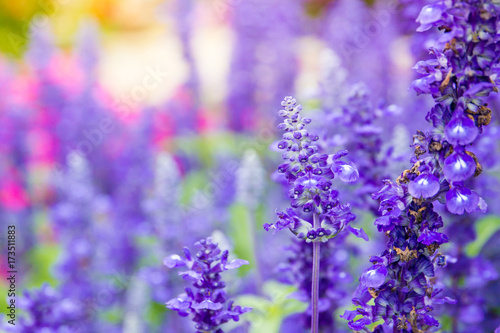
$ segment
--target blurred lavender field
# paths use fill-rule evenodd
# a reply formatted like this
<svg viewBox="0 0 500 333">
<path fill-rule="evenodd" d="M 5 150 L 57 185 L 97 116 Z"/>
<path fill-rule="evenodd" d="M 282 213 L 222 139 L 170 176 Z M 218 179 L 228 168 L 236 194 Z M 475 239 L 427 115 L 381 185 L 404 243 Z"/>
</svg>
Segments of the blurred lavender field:
<svg viewBox="0 0 500 333">
<path fill-rule="evenodd" d="M 0 101 L 0 332 L 244 332 L 261 333 L 342 332 L 500 332 L 500 141 L 498 85 L 500 81 L 500 3 L 495 0 L 100 0 L 0 0 L 0 81 L 3 89 Z"/>
</svg>

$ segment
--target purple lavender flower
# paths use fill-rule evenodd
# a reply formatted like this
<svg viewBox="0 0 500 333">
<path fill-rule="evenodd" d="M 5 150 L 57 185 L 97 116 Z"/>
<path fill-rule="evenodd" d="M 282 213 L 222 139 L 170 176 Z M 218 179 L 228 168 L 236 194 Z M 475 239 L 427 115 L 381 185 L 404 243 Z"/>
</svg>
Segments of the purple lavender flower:
<svg viewBox="0 0 500 333">
<path fill-rule="evenodd" d="M 355 312 L 364 318 L 356 322 L 350 313 L 343 316 L 349 320 L 349 328 L 359 330 L 372 321 L 382 320 L 395 331 L 424 331 L 440 324 L 431 314 L 434 304 L 453 303 L 457 301 L 443 296 L 444 292 L 435 282 L 435 267 L 443 267 L 443 255 L 437 251 L 441 244 L 448 242 L 448 236 L 438 231 L 443 225 L 443 220 L 434 210 L 434 201 L 445 199 L 448 211 L 455 214 L 469 213 L 486 210 L 486 204 L 478 194 L 467 187 L 465 181 L 481 173 L 482 167 L 477 158 L 466 146 L 475 142 L 478 135 L 490 121 L 491 113 L 483 98 L 495 89 L 497 77 L 494 69 L 498 64 L 500 44 L 496 35 L 496 25 L 499 7 L 490 1 L 440 1 L 424 8 L 418 20 L 421 24 L 420 30 L 427 30 L 434 25 L 444 32 L 436 47 L 443 47 L 443 52 L 434 47 L 429 50 L 437 59 L 419 62 L 414 69 L 427 76 L 415 81 L 414 86 L 417 93 L 432 94 L 436 103 L 427 116 L 427 120 L 436 128 L 430 133 L 419 132 L 414 137 L 415 156 L 412 168 L 404 171 L 395 183 L 388 181 L 383 189 L 373 195 L 374 199 L 379 199 L 381 216 L 375 222 L 379 230 L 387 233 L 389 237 L 387 248 L 380 257 L 371 257 L 373 266 L 367 269 L 360 280 L 361 284 L 354 296 L 353 303 L 360 306 Z M 375 298 L 373 306 L 366 304 L 371 298 Z"/>
<path fill-rule="evenodd" d="M 314 143 L 319 140 L 319 136 L 307 132 L 305 126 L 311 123 L 311 119 L 302 117 L 300 113 L 302 106 L 297 104 L 295 99 L 287 96 L 282 103 L 283 108 L 278 114 L 286 119 L 277 128 L 284 131 L 281 141 L 277 142 L 277 148 L 285 152 L 281 155 L 285 162 L 278 166 L 278 173 L 283 173 L 290 186 L 289 196 L 291 200 L 290 207 L 284 212 L 277 212 L 278 220 L 275 224 L 265 224 L 264 228 L 268 231 L 272 229 L 277 230 L 288 228 L 300 239 L 308 243 L 313 242 L 312 257 L 311 302 L 311 332 L 317 333 L 319 329 L 319 321 L 320 305 L 319 300 L 320 278 L 320 242 L 326 242 L 346 229 L 358 237 L 368 240 L 366 233 L 361 229 L 353 228 L 349 224 L 355 217 L 349 204 L 341 205 L 338 197 L 339 193 L 332 188 L 332 181 L 336 176 L 345 182 L 352 182 L 357 180 L 359 173 L 355 165 L 351 162 L 345 162 L 340 159 L 348 153 L 343 149 L 332 155 L 322 154 Z"/>
<path fill-rule="evenodd" d="M 289 193 L 291 201 L 290 206 L 285 212 L 277 212 L 278 221 L 273 224 L 265 224 L 264 228 L 268 231 L 272 229 L 277 230 L 288 228 L 299 238 L 308 242 L 317 241 L 325 242 L 334 237 L 346 229 L 361 238 L 367 238 L 363 230 L 351 227 L 348 223 L 355 219 L 355 215 L 351 213 L 351 208 L 349 204 L 341 205 L 338 196 L 339 192 L 333 189 L 332 182 L 336 175 L 344 182 L 353 182 L 358 179 L 359 173 L 355 165 L 351 162 L 345 162 L 340 159 L 349 153 L 345 149 L 331 155 L 319 153 L 319 147 L 314 144 L 319 140 L 318 136 L 307 132 L 305 126 L 312 121 L 308 118 L 302 118 L 299 112 L 303 109 L 292 97 L 286 97 L 281 106 L 285 108 L 278 113 L 286 120 L 277 127 L 285 131 L 281 141 L 277 143 L 278 149 L 286 151 L 282 154 L 284 161 L 278 168 L 278 172 L 284 174 L 290 185 Z M 311 223 L 310 215 L 318 219 L 317 223 Z"/>
<path fill-rule="evenodd" d="M 496 328 L 491 323 L 498 321 L 498 317 L 488 305 L 489 301 L 495 297 L 491 289 L 498 279 L 498 264 L 495 268 L 496 256 L 485 255 L 496 247 L 491 243 L 483 245 L 483 251 L 476 256 L 471 257 L 472 253 L 466 251 L 471 242 L 476 239 L 476 230 L 475 225 L 479 226 L 483 223 L 489 224 L 492 220 L 481 220 L 483 215 L 475 213 L 460 216 L 448 214 L 447 218 L 450 222 L 445 229 L 450 238 L 450 247 L 442 261 L 442 265 L 447 267 L 441 273 L 438 278 L 449 289 L 451 294 L 458 302 L 453 305 L 446 306 L 442 311 L 451 317 L 451 331 L 456 332 L 467 332 L 472 325 L 477 332 L 491 332 Z M 497 152 L 496 146 L 491 146 L 491 142 L 496 140 L 498 133 L 497 127 L 487 127 L 479 138 L 477 144 L 479 149 L 475 149 L 475 154 L 485 167 L 485 171 L 478 177 L 469 180 L 467 184 L 472 187 L 482 196 L 493 199 L 498 197 L 498 179 L 488 171 L 493 171 L 498 164 L 492 156 Z M 498 214 L 498 209 L 494 204 L 489 206 L 490 213 Z M 496 235 L 491 235 L 490 240 L 494 240 Z"/>
<path fill-rule="evenodd" d="M 61 175 L 59 181 L 60 199 L 51 211 L 56 229 L 60 236 L 64 251 L 58 268 L 59 278 L 64 282 L 59 289 L 67 296 L 71 296 L 82 301 L 93 296 L 94 292 L 91 277 L 96 264 L 97 252 L 95 248 L 96 236 L 93 229 L 94 197 L 96 193 L 92 181 L 92 175 L 88 161 L 78 153 L 72 151 L 68 156 L 69 166 L 65 174 Z"/>
<path fill-rule="evenodd" d="M 322 124 L 321 128 L 324 133 L 321 137 L 325 137 L 324 142 L 326 147 L 345 147 L 351 152 L 350 156 L 359 170 L 360 178 L 353 190 L 349 198 L 349 202 L 355 206 L 363 209 L 368 207 L 373 213 L 377 212 L 378 207 L 369 195 L 382 186 L 382 180 L 389 177 L 390 161 L 394 159 L 392 155 L 392 149 L 386 149 L 383 144 L 383 137 L 384 131 L 381 121 L 391 117 L 391 110 L 395 109 L 394 105 L 386 107 L 374 107 L 370 102 L 370 98 L 367 87 L 361 83 L 350 86 L 346 91 L 342 92 L 345 82 L 336 87 L 338 92 L 333 101 L 329 101 L 330 96 L 323 96 L 323 106 L 327 112 L 326 116 L 327 122 Z M 343 128 L 338 128 L 340 123 Z M 339 69 L 333 69 L 336 73 Z"/>
<path fill-rule="evenodd" d="M 474 326 L 477 332 L 492 332 L 496 326 L 491 325 L 499 319 L 488 303 L 495 304 L 496 297 L 495 292 L 498 288 L 493 287 L 498 282 L 498 268 L 496 257 L 490 253 L 495 251 L 494 240 L 496 236 L 492 234 L 489 242 L 483 246 L 483 251 L 473 258 L 470 253 L 465 254 L 469 244 L 476 239 L 476 233 L 474 226 L 485 222 L 489 224 L 489 220 L 479 221 L 483 217 L 479 214 L 449 216 L 450 222 L 447 227 L 446 231 L 450 238 L 451 247 L 447 252 L 445 263 L 446 267 L 439 278 L 450 291 L 452 295 L 457 301 L 456 305 L 446 306 L 443 312 L 452 318 L 451 325 L 452 332 L 467 332 L 469 326 Z M 495 139 L 496 128 L 488 128 L 481 136 L 479 142 L 482 149 L 475 151 L 477 157 L 482 161 L 488 161 L 485 165 L 489 168 L 478 177 L 468 182 L 468 186 L 472 184 L 479 194 L 484 195 L 486 199 L 491 198 L 493 203 L 498 196 L 498 179 L 487 171 L 495 169 L 495 162 L 488 162 L 495 151 L 495 147 L 491 147 L 488 143 Z M 489 206 L 490 212 L 498 214 L 498 209 L 494 204 Z"/>
<path fill-rule="evenodd" d="M 417 158 L 427 151 L 433 156 L 425 159 L 420 158 L 420 163 L 434 159 L 438 170 L 442 169 L 441 181 L 445 185 L 449 185 L 450 190 L 446 195 L 446 206 L 450 212 L 456 214 L 471 213 L 475 211 L 485 211 L 486 207 L 484 200 L 466 186 L 464 182 L 481 173 L 482 167 L 477 158 L 467 146 L 474 143 L 483 129 L 491 120 L 491 112 L 484 100 L 492 91 L 497 91 L 496 86 L 498 82 L 496 68 L 500 57 L 497 52 L 500 48 L 495 29 L 500 6 L 489 1 L 473 2 L 449 2 L 439 1 L 433 4 L 425 6 L 417 20 L 421 25 L 419 30 L 428 30 L 432 27 L 438 27 L 445 32 L 430 51 L 436 59 L 418 62 L 415 68 L 418 72 L 427 75 L 415 81 L 414 87 L 417 92 L 432 94 L 437 104 L 427 115 L 427 119 L 437 130 L 432 134 L 419 134 L 415 139 L 415 146 L 419 151 Z M 410 186 L 416 182 L 412 179 Z"/>
<path fill-rule="evenodd" d="M 87 332 L 89 328 L 88 322 L 95 313 L 89 312 L 93 309 L 86 308 L 83 303 L 65 296 L 45 283 L 40 289 L 24 292 L 24 296 L 19 300 L 19 306 L 24 312 L 16 326 L 11 326 L 6 328 L 6 332 L 21 332 L 25 333 L 48 332 Z"/>
<path fill-rule="evenodd" d="M 147 219 L 151 224 L 151 233 L 159 237 L 164 245 L 160 246 L 171 249 L 176 247 L 180 242 L 178 235 L 183 231 L 179 223 L 181 216 L 178 205 L 181 192 L 181 184 L 182 176 L 175 160 L 169 153 L 161 152 L 156 157 L 154 172 L 154 185 L 151 197 L 145 198 L 143 205 L 145 211 L 147 215 Z"/>
<path fill-rule="evenodd" d="M 225 293 L 224 289 L 226 285 L 220 274 L 224 271 L 237 268 L 248 263 L 247 261 L 240 259 L 235 259 L 228 263 L 228 250 L 221 251 L 216 243 L 213 243 L 212 238 L 208 237 L 195 243 L 196 255 L 192 256 L 191 252 L 186 246 L 184 249 L 185 260 L 178 255 L 172 255 L 164 259 L 164 264 L 170 268 L 187 266 L 188 270 L 178 273 L 187 281 L 192 281 L 192 288 L 185 288 L 186 293 L 182 294 L 166 303 L 168 308 L 178 312 L 179 315 L 184 317 L 191 316 L 198 333 L 208 332 L 223 333 L 223 330 L 218 326 L 232 320 L 238 321 L 240 315 L 250 311 L 250 308 L 237 306 L 233 306 L 233 300 L 226 305 Z"/>
</svg>

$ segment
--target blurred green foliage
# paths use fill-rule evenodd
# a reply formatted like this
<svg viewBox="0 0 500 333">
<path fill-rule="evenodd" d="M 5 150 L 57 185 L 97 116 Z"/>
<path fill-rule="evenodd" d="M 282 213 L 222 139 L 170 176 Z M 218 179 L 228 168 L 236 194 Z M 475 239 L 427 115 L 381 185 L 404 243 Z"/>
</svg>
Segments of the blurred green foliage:
<svg viewBox="0 0 500 333">
<path fill-rule="evenodd" d="M 245 265 L 238 269 L 238 275 L 246 275 L 251 270 L 255 268 L 255 247 L 253 234 L 255 233 L 255 224 L 252 220 L 252 215 L 244 204 L 240 203 L 235 203 L 230 209 L 231 214 L 230 231 L 230 235 L 234 245 L 233 253 L 237 257 L 249 261 L 250 265 Z"/>
<path fill-rule="evenodd" d="M 250 332 L 253 333 L 275 333 L 279 331 L 282 321 L 287 317 L 293 314 L 304 312 L 307 308 L 307 304 L 291 298 L 289 295 L 296 291 L 295 287 L 278 283 L 278 282 L 271 281 L 264 284 L 263 288 L 263 292 L 266 297 L 261 297 L 254 295 L 244 295 L 237 298 L 236 304 L 253 308 L 251 312 L 245 315 L 244 318 L 251 322 L 252 326 Z"/>
<path fill-rule="evenodd" d="M 26 49 L 31 34 L 30 29 L 37 29 L 47 24 L 46 17 L 52 15 L 56 9 L 54 0 L 26 0 L 22 1 L 0 0 L 1 7 L 0 14 L 0 52 L 1 52 L 13 57 L 19 57 Z"/>
<path fill-rule="evenodd" d="M 441 316 L 439 322 L 440 320 L 441 326 L 441 331 L 446 332 L 450 332 L 452 329 L 452 324 L 453 320 L 450 316 L 446 315 L 442 315 L 444 316 Z"/>
<path fill-rule="evenodd" d="M 110 323 L 118 324 L 123 321 L 124 315 L 123 309 L 118 306 L 114 306 L 99 314 L 106 321 Z"/>
<path fill-rule="evenodd" d="M 471 257 L 474 257 L 478 255 L 483 247 L 486 243 L 500 228 L 500 217 L 496 216 L 488 216 L 478 221 L 475 225 L 476 235 L 476 241 L 472 242 L 467 245 L 465 250 L 467 255 Z"/>
<path fill-rule="evenodd" d="M 203 171 L 199 171 L 195 172 L 192 172 L 187 175 L 186 176 L 183 181 L 180 201 L 182 205 L 189 206 L 192 202 L 193 197 L 198 191 L 202 191 L 204 186 L 208 183 L 207 173 Z"/>
<path fill-rule="evenodd" d="M 261 155 L 271 154 L 276 157 L 276 153 L 269 151 L 268 147 L 273 142 L 275 138 L 269 138 L 269 140 L 261 138 L 251 137 L 244 135 L 236 135 L 229 132 L 222 132 L 209 135 L 189 136 L 175 138 L 175 144 L 178 151 L 183 151 L 190 155 L 194 155 L 199 157 L 200 161 L 204 167 L 209 168 L 215 166 L 218 158 L 225 155 L 239 159 L 244 151 L 250 148 L 255 150 Z"/>
<path fill-rule="evenodd" d="M 146 314 L 146 321 L 156 327 L 160 326 L 164 320 L 167 311 L 168 311 L 175 312 L 167 309 L 164 303 L 151 302 Z M 177 315 L 176 312 L 175 315 Z"/>
<path fill-rule="evenodd" d="M 58 282 L 53 276 L 52 269 L 58 258 L 61 250 L 59 245 L 41 243 L 32 249 L 27 256 L 27 263 L 31 269 L 26 281 L 26 285 L 30 288 L 37 287 L 35 288 L 41 287 L 43 283 L 48 283 L 53 286 L 56 286 Z"/>
</svg>

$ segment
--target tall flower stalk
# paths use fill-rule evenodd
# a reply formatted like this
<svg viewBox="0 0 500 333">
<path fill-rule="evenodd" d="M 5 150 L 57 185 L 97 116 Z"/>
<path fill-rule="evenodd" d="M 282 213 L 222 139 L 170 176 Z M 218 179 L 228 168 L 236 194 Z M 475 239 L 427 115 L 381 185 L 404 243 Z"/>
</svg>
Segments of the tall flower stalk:
<svg viewBox="0 0 500 333">
<path fill-rule="evenodd" d="M 342 205 L 338 197 L 339 193 L 332 188 L 332 181 L 336 176 L 346 183 L 356 181 L 359 176 L 358 172 L 353 163 L 340 160 L 343 156 L 347 155 L 347 151 L 343 150 L 331 155 L 319 153 L 319 149 L 314 143 L 320 139 L 317 135 L 308 133 L 305 127 L 312 119 L 302 117 L 300 113 L 302 106 L 297 104 L 295 99 L 287 96 L 282 103 L 283 109 L 279 111 L 279 115 L 286 119 L 277 128 L 285 132 L 277 145 L 279 149 L 284 151 L 282 155 L 284 162 L 278 168 L 278 172 L 284 174 L 290 186 L 290 207 L 284 212 L 277 212 L 278 221 L 273 224 L 264 224 L 266 231 L 288 228 L 301 240 L 312 244 L 313 249 L 311 295 L 311 332 L 317 333 L 319 324 L 319 280 L 320 258 L 320 244 L 327 241 L 347 229 L 358 237 L 368 239 L 363 230 L 351 227 L 349 223 L 356 218 L 351 212 L 350 204 Z"/>
<path fill-rule="evenodd" d="M 318 328 L 320 332 L 327 332 L 336 328 L 333 313 L 342 305 L 344 300 L 348 295 L 346 287 L 351 281 L 352 277 L 348 272 L 349 253 L 352 253 L 354 249 L 344 242 L 347 234 L 343 233 L 338 236 L 335 240 L 321 244 L 319 280 L 318 317 Z M 295 285 L 298 289 L 293 295 L 294 298 L 307 304 L 311 301 L 312 272 L 313 260 L 313 250 L 311 244 L 295 238 L 293 242 L 287 249 L 289 254 L 285 263 L 281 264 L 279 270 L 282 275 L 282 281 L 286 283 Z M 296 317 L 302 326 L 302 330 L 310 327 L 312 312 L 308 311 L 292 317 L 296 325 Z"/>
<path fill-rule="evenodd" d="M 375 222 L 378 230 L 388 235 L 387 249 L 379 256 L 373 256 L 370 260 L 373 265 L 364 272 L 360 279 L 361 284 L 354 295 L 353 303 L 361 307 L 353 311 L 346 311 L 342 317 L 348 320 L 350 329 L 367 331 L 366 325 L 382 319 L 386 324 L 375 327 L 375 332 L 383 332 L 387 326 L 395 332 L 428 332 L 440 323 L 430 314 L 436 304 L 453 303 L 457 301 L 445 296 L 435 278 L 435 268 L 446 266 L 446 257 L 438 250 L 441 244 L 449 242 L 448 236 L 438 231 L 445 222 L 434 209 L 435 201 L 443 202 L 450 213 L 459 215 L 486 210 L 486 203 L 478 194 L 469 188 L 471 178 L 481 175 L 482 167 L 473 150 L 473 145 L 491 119 L 491 112 L 484 99 L 493 91 L 497 91 L 500 47 L 497 31 L 500 5 L 492 1 L 439 1 L 431 5 L 425 6 L 417 20 L 421 25 L 418 30 L 423 31 L 436 27 L 443 33 L 430 50 L 435 59 L 418 62 L 414 68 L 425 76 L 415 81 L 413 86 L 418 93 L 431 94 L 436 104 L 425 118 L 435 127 L 427 133 L 419 131 L 414 137 L 414 151 L 413 166 L 402 173 L 395 182 L 387 181 L 384 187 L 372 196 L 380 201 L 380 216 Z M 354 321 L 357 315 L 363 315 L 362 319 Z M 373 298 L 374 306 L 367 303 Z"/>
</svg>

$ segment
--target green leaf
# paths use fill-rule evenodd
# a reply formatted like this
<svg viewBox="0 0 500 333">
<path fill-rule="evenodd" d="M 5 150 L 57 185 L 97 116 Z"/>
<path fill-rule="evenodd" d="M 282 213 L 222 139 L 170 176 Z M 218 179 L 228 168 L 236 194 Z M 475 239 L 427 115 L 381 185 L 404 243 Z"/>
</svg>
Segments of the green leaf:
<svg viewBox="0 0 500 333">
<path fill-rule="evenodd" d="M 251 324 L 251 333 L 275 333 L 279 331 L 282 321 L 291 314 L 304 312 L 307 308 L 307 304 L 289 297 L 297 289 L 293 286 L 283 284 L 273 281 L 269 281 L 263 287 L 263 292 L 267 297 L 261 297 L 254 295 L 244 295 L 237 298 L 236 304 L 253 308 L 252 311 L 245 315 L 243 319 L 248 320 Z"/>
<path fill-rule="evenodd" d="M 28 288 L 35 287 L 40 287 L 45 282 L 46 282 L 53 286 L 57 285 L 58 281 L 53 276 L 51 270 L 53 266 L 59 257 L 60 249 L 59 245 L 41 243 L 33 248 L 27 255 L 27 261 L 32 269 L 25 284 Z"/>
<path fill-rule="evenodd" d="M 242 138 L 236 136 L 232 133 L 228 132 L 222 132 L 215 135 L 187 136 L 183 137 L 177 137 L 175 141 L 178 149 L 197 156 L 204 167 L 208 168 L 213 167 L 217 153 L 230 154 L 238 153 L 237 146 Z"/>
<path fill-rule="evenodd" d="M 2 309 L 2 310 L 6 308 L 8 300 L 8 297 L 4 297 L 8 294 L 9 286 L 7 281 L 4 285 L 3 281 L 1 285 L 0 283 L 0 291 L 1 295 L 6 295 L 2 297 L 0 297 L 0 306 Z"/>
<path fill-rule="evenodd" d="M 473 257 L 478 255 L 485 244 L 490 238 L 494 234 L 500 229 L 500 216 L 488 216 L 476 222 L 475 227 L 477 237 L 475 241 L 467 245 L 465 251 L 468 256 Z"/>
<path fill-rule="evenodd" d="M 201 192 L 203 195 L 203 188 L 208 182 L 207 176 L 202 172 L 193 172 L 186 176 L 183 183 L 182 187 L 182 191 L 180 200 L 181 204 L 186 205 L 190 205 L 203 204 L 203 202 L 192 202 L 193 198 L 197 192 Z"/>
<path fill-rule="evenodd" d="M 123 320 L 124 315 L 123 313 L 123 309 L 117 306 L 115 306 L 106 309 L 98 314 L 106 321 L 111 323 L 118 324 L 122 322 Z"/>
<path fill-rule="evenodd" d="M 453 320 L 452 317 L 451 317 L 447 315 L 444 315 L 439 318 L 439 322 L 441 323 L 441 330 L 444 332 L 450 332 L 452 329 L 452 324 Z"/>
<path fill-rule="evenodd" d="M 239 258 L 249 261 L 250 264 L 243 266 L 237 270 L 239 275 L 246 275 L 250 270 L 255 269 L 255 248 L 254 239 L 255 227 L 247 207 L 240 203 L 235 203 L 230 208 L 231 217 L 230 222 L 230 235 L 233 241 L 234 246 L 233 253 Z"/>
<path fill-rule="evenodd" d="M 268 218 L 266 209 L 266 205 L 262 204 L 258 205 L 256 210 L 255 213 L 255 223 L 254 227 L 256 228 L 257 233 L 263 233 L 264 231 L 263 225 L 267 222 L 267 218 Z"/>
<path fill-rule="evenodd" d="M 146 314 L 146 318 L 147 322 L 152 324 L 152 325 L 156 327 L 160 326 L 163 321 L 165 320 L 165 316 L 167 316 L 167 311 L 171 311 L 166 308 L 165 304 L 163 304 L 155 302 L 151 302 Z M 175 312 L 172 314 L 177 315 Z"/>
<path fill-rule="evenodd" d="M 320 99 L 316 99 L 312 98 L 307 100 L 303 103 L 304 109 L 311 110 L 316 110 L 321 109 L 321 101 Z"/>
</svg>

